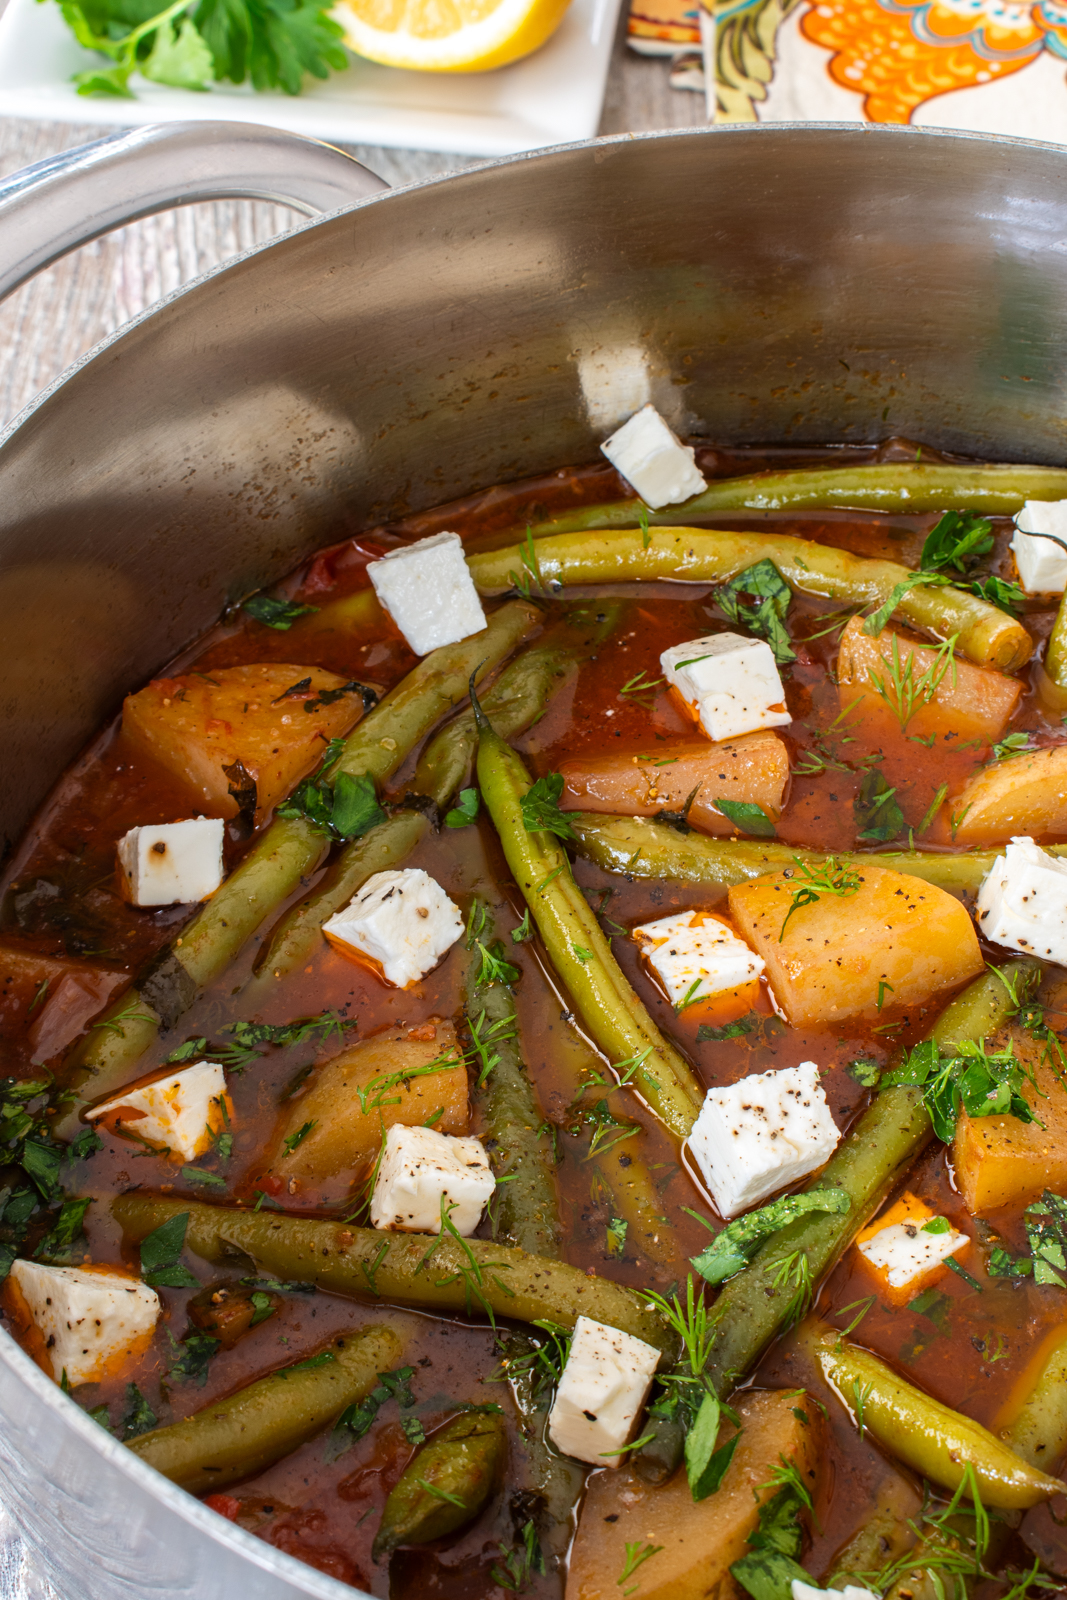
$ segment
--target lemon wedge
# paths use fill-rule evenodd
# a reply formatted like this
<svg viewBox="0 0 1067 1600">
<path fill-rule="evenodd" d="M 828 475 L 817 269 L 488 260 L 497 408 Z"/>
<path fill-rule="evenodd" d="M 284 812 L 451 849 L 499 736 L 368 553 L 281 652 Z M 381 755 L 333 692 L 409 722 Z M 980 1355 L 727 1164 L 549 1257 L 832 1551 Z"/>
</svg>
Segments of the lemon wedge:
<svg viewBox="0 0 1067 1600">
<path fill-rule="evenodd" d="M 391 66 L 432 72 L 486 71 L 505 65 L 537 50 L 559 26 L 571 0 L 340 0 L 331 14 L 345 31 L 345 43 L 359 56 Z"/>
</svg>

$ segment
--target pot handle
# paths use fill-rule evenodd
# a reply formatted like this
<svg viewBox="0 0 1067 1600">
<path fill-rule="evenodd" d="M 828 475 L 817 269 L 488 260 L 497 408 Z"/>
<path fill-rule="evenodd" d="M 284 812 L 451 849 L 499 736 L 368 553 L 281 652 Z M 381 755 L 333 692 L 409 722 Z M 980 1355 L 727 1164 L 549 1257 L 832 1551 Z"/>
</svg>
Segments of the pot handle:
<svg viewBox="0 0 1067 1600">
<path fill-rule="evenodd" d="M 334 210 L 388 188 L 387 183 L 349 155 L 324 142 L 252 124 L 206 121 L 146 125 L 59 153 L 0 180 L 0 300 L 45 267 L 75 248 L 134 220 L 174 207 L 209 200 L 245 198 L 285 204 L 307 216 Z"/>
</svg>

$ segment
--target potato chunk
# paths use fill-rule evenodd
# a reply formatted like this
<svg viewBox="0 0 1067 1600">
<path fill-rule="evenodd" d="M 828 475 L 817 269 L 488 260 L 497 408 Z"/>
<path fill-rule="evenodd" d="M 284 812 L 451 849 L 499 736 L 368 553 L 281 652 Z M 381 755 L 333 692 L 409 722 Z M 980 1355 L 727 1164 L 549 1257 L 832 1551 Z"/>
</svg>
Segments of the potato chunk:
<svg viewBox="0 0 1067 1600">
<path fill-rule="evenodd" d="M 1022 682 L 953 657 L 943 675 L 939 675 L 937 648 L 920 645 L 888 629 L 874 639 L 863 633 L 863 619 L 855 617 L 842 632 L 838 662 L 839 695 L 842 709 L 856 705 L 856 715 L 897 728 L 905 719 L 908 736 L 958 734 L 960 739 L 982 738 L 992 743 L 1001 738 L 1022 691 Z M 917 692 L 909 707 L 907 690 L 899 694 L 891 682 L 894 639 L 902 675 L 910 669 L 912 687 L 917 688 L 931 668 L 937 685 L 930 699 Z M 872 674 L 884 684 L 889 697 L 889 705 L 872 680 Z"/>
<path fill-rule="evenodd" d="M 1006 1206 L 1020 1207 L 1039 1197 L 1045 1187 L 1062 1194 L 1067 1183 L 1067 1085 L 1056 1075 L 1041 1046 L 1017 1029 L 1010 1030 L 1017 1056 L 1032 1067 L 1038 1088 L 1025 1082 L 1022 1093 L 1041 1122 L 1025 1123 L 1010 1115 L 971 1118 L 961 1110 L 953 1144 L 953 1162 L 957 1183 L 971 1215 L 980 1216 Z"/>
<path fill-rule="evenodd" d="M 1022 835 L 1036 838 L 1067 833 L 1067 746 L 1062 746 L 1026 753 L 978 771 L 942 812 L 956 819 L 954 841 L 959 847 L 998 842 Z"/>
<path fill-rule="evenodd" d="M 308 1089 L 295 1102 L 274 1148 L 269 1167 L 278 1177 L 310 1186 L 355 1170 L 379 1152 L 384 1130 L 396 1124 L 422 1125 L 432 1118 L 438 1132 L 465 1135 L 469 1125 L 467 1074 L 452 1022 L 435 1019 L 412 1030 L 392 1028 L 372 1037 L 322 1064 L 311 1078 Z M 286 1155 L 284 1146 L 309 1122 L 312 1129 Z"/>
<path fill-rule="evenodd" d="M 193 674 L 155 680 L 123 703 L 123 734 L 135 751 L 151 758 L 187 786 L 201 808 L 215 817 L 233 818 L 243 806 L 238 792 L 255 783 L 255 817 L 257 824 L 318 763 L 329 740 L 347 733 L 362 716 L 363 704 L 359 690 L 350 690 L 323 704 L 321 696 L 345 689 L 344 679 L 320 669 L 282 663 L 217 668 L 209 675 Z"/>
<path fill-rule="evenodd" d="M 651 817 L 662 810 L 680 812 L 694 789 L 698 792 L 686 816 L 692 826 L 706 833 L 724 835 L 737 832 L 735 825 L 713 806 L 716 798 L 760 804 L 774 821 L 780 816 L 789 775 L 789 756 L 783 741 L 767 729 L 718 743 L 688 741 L 654 746 L 649 752 L 578 756 L 560 763 L 564 781 L 562 808 Z"/>
<path fill-rule="evenodd" d="M 797 891 L 809 886 L 818 894 L 818 878 L 810 882 L 796 868 L 729 889 L 729 910 L 736 927 L 766 962 L 766 976 L 782 1009 L 794 1026 L 825 1023 L 852 1016 L 874 1017 L 880 1009 L 919 1004 L 940 990 L 963 983 L 984 969 L 977 938 L 967 911 L 951 894 L 913 877 L 871 866 L 856 874 L 857 890 L 843 895 L 822 892 L 814 902 L 799 906 L 782 929 Z"/>
<path fill-rule="evenodd" d="M 29 1021 L 28 1041 L 34 1063 L 41 1064 L 66 1049 L 118 990 L 130 982 L 128 972 L 85 962 L 72 957 L 48 957 L 12 944 L 0 946 L 0 1037 L 18 1035 Z"/>
<path fill-rule="evenodd" d="M 746 1553 L 748 1536 L 757 1528 L 759 1507 L 777 1488 L 769 1481 L 783 1459 L 794 1460 L 809 1488 L 815 1485 L 819 1440 L 813 1424 L 817 1414 L 795 1391 L 750 1393 L 737 1404 L 743 1434 L 718 1492 L 699 1502 L 694 1501 L 683 1469 L 663 1486 L 650 1487 L 629 1467 L 595 1474 L 590 1478 L 570 1559 L 565 1600 L 614 1600 L 637 1584 L 636 1600 L 729 1600 L 744 1593 L 729 1572 L 730 1565 Z M 619 1578 L 627 1564 L 627 1546 L 661 1546 L 620 1588 Z M 806 1425 L 797 1413 L 802 1411 L 812 1420 Z"/>
</svg>

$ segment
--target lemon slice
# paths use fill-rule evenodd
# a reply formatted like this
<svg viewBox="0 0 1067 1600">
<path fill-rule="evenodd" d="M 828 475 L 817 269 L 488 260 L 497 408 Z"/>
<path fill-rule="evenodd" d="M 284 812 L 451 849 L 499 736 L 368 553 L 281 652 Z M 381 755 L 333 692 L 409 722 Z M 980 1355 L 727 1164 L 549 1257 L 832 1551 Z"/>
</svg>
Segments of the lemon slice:
<svg viewBox="0 0 1067 1600">
<path fill-rule="evenodd" d="M 340 0 L 331 13 L 345 31 L 345 43 L 358 55 L 385 65 L 434 72 L 486 71 L 510 63 L 537 50 L 557 28 L 571 0 Z"/>
</svg>

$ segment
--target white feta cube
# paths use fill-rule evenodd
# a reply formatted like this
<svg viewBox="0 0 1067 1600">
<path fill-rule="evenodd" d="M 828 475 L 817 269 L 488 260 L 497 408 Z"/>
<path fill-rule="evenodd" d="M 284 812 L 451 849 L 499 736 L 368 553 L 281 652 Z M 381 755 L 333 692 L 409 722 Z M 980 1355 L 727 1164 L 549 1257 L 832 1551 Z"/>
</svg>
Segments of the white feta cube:
<svg viewBox="0 0 1067 1600">
<path fill-rule="evenodd" d="M 629 1440 L 635 1421 L 643 1407 L 660 1357 L 658 1349 L 620 1330 L 584 1316 L 578 1317 L 549 1420 L 549 1436 L 558 1449 L 569 1456 L 599 1466 L 619 1466 L 618 1453 Z"/>
<path fill-rule="evenodd" d="M 197 1157 L 209 1148 L 214 1138 L 228 1123 L 232 1109 L 226 1088 L 224 1068 L 217 1063 L 202 1061 L 173 1074 L 125 1091 L 85 1113 L 91 1121 L 110 1116 L 116 1131 L 126 1132 L 152 1146 L 165 1148 L 187 1161 Z"/>
<path fill-rule="evenodd" d="M 783 685 L 769 643 L 727 632 L 694 640 L 666 649 L 660 656 L 661 671 L 709 739 L 717 742 L 750 732 L 788 724 L 792 720 L 786 705 Z"/>
<path fill-rule="evenodd" d="M 388 1129 L 370 1206 L 370 1221 L 375 1228 L 424 1233 L 442 1232 L 442 1207 L 457 1232 L 466 1237 L 473 1233 L 496 1184 L 484 1145 L 476 1138 L 449 1135 L 427 1127 L 395 1124 Z"/>
<path fill-rule="evenodd" d="M 1067 861 L 1047 854 L 1028 837 L 1016 837 L 1008 844 L 1003 855 L 997 857 L 979 890 L 975 910 L 979 930 L 986 939 L 1022 953 L 1067 966 Z"/>
<path fill-rule="evenodd" d="M 397 625 L 411 649 L 421 657 L 442 646 L 455 643 L 483 630 L 488 624 L 465 559 L 462 542 L 456 533 L 444 532 L 392 550 L 366 568 L 378 598 Z"/>
<path fill-rule="evenodd" d="M 224 874 L 223 857 L 224 821 L 220 819 L 201 817 L 168 824 L 138 826 L 128 831 L 117 844 L 118 860 L 129 899 L 135 905 L 144 907 L 199 902 L 213 894 L 222 883 Z"/>
<path fill-rule="evenodd" d="M 696 467 L 694 448 L 682 444 L 662 417 L 651 404 L 646 404 L 608 438 L 599 448 L 650 509 L 687 500 L 707 488 L 706 481 Z"/>
<path fill-rule="evenodd" d="M 371 876 L 346 907 L 324 923 L 323 931 L 332 944 L 377 968 L 387 983 L 400 988 L 410 987 L 432 970 L 463 932 L 463 919 L 458 909 L 437 882 L 421 869 L 404 869 L 381 872 Z"/>
<path fill-rule="evenodd" d="M 156 1292 L 137 1280 L 117 1271 L 83 1267 L 54 1267 L 18 1259 L 11 1266 L 11 1278 L 21 1292 L 31 1319 L 43 1338 L 56 1382 L 61 1382 L 64 1371 L 70 1386 L 99 1381 L 116 1369 L 128 1358 L 143 1352 L 151 1338 L 162 1306 Z"/>
<path fill-rule="evenodd" d="M 970 1242 L 969 1237 L 951 1227 L 944 1218 L 933 1217 L 924 1222 L 921 1218 L 889 1225 L 856 1246 L 873 1268 L 883 1273 L 889 1288 L 900 1290 L 924 1276 Z M 932 1223 L 935 1231 L 929 1231 Z"/>
<path fill-rule="evenodd" d="M 749 1075 L 730 1086 L 709 1090 L 687 1144 L 721 1215 L 728 1219 L 754 1206 L 778 1190 L 812 1173 L 827 1161 L 841 1138 L 830 1112 L 814 1061 L 791 1068 Z"/>
<path fill-rule="evenodd" d="M 687 1000 L 691 1003 L 743 985 L 757 979 L 764 970 L 765 963 L 728 925 L 712 915 L 698 911 L 679 913 L 633 928 L 632 935 L 660 980 L 669 1000 L 677 1007 Z"/>
<path fill-rule="evenodd" d="M 840 1590 L 831 1588 L 821 1589 L 816 1585 L 806 1583 L 798 1579 L 793 1579 L 791 1584 L 792 1600 L 879 1600 L 878 1596 L 868 1589 L 853 1585 L 846 1585 Z"/>
<path fill-rule="evenodd" d="M 1016 519 L 1016 530 L 1011 543 L 1023 589 L 1030 593 L 1062 593 L 1067 587 L 1067 548 L 1054 540 L 1067 541 L 1067 501 L 1028 501 Z M 1047 533 L 1054 538 L 1039 537 Z"/>
</svg>

